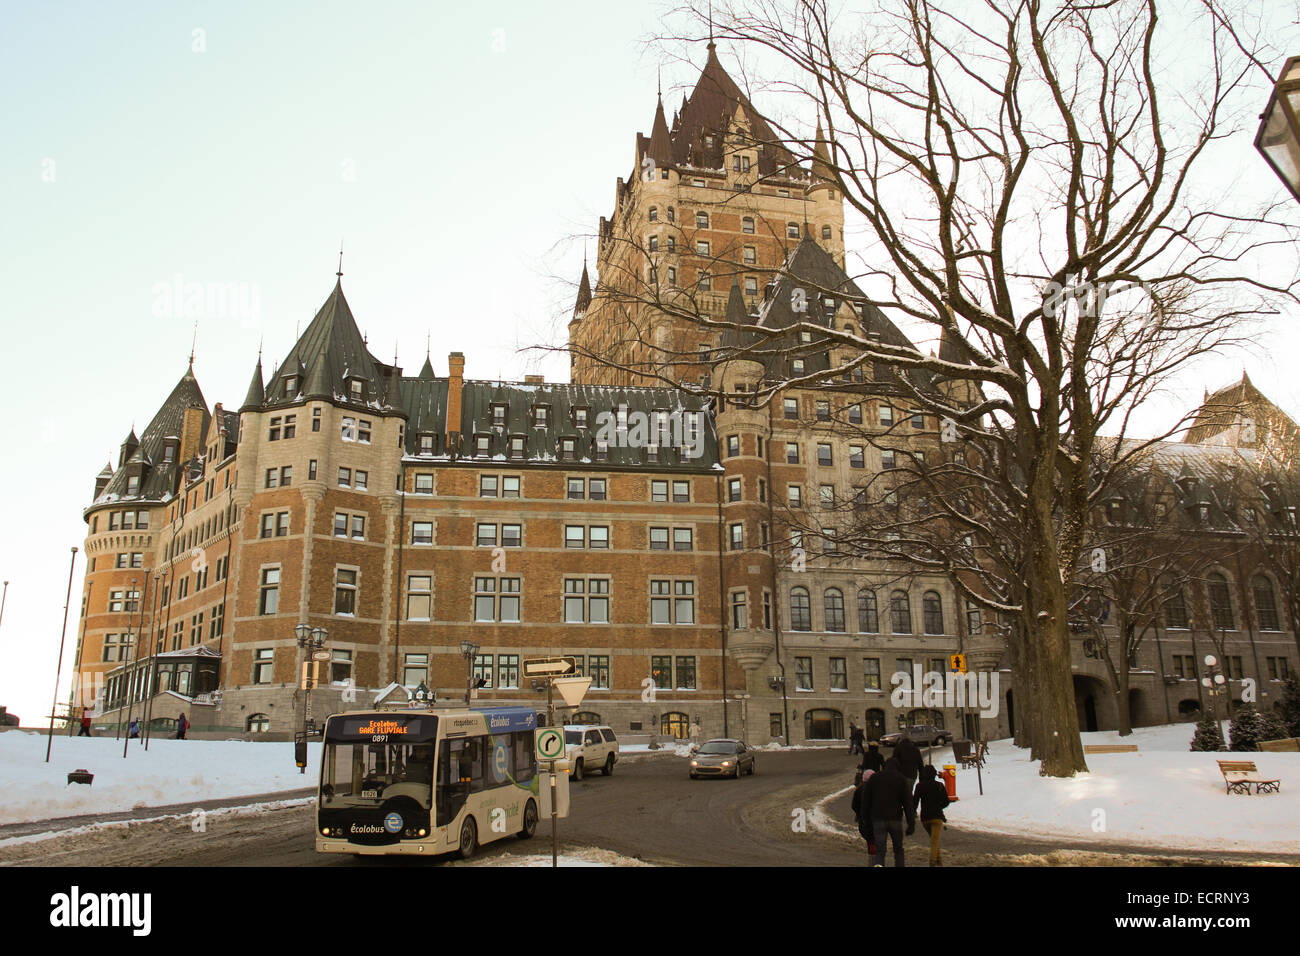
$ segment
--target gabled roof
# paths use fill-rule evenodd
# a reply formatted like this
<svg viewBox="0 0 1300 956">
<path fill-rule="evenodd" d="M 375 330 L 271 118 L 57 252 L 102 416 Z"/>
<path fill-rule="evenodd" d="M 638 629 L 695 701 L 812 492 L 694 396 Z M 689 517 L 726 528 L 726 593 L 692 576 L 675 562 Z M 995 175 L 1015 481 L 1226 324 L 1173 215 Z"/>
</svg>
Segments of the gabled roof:
<svg viewBox="0 0 1300 956">
<path fill-rule="evenodd" d="M 169 499 L 177 488 L 182 463 L 178 461 L 165 462 L 163 452 L 165 442 L 169 439 L 179 439 L 183 430 L 185 410 L 198 407 L 204 411 L 198 434 L 206 435 L 212 417 L 190 366 L 140 436 L 139 445 L 124 466 L 116 471 L 96 502 L 124 500 L 137 501 L 161 501 Z M 139 489 L 135 495 L 127 496 L 128 477 L 140 477 Z"/>
</svg>

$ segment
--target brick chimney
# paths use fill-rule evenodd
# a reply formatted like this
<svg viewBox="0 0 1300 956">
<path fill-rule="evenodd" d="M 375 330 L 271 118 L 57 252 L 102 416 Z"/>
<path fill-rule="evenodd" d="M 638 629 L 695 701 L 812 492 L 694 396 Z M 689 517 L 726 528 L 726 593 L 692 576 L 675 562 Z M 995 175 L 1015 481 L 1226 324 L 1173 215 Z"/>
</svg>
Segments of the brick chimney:
<svg viewBox="0 0 1300 956">
<path fill-rule="evenodd" d="M 446 448 L 449 455 L 457 449 L 462 412 L 462 401 L 464 357 L 462 352 L 451 352 L 449 356 L 449 375 L 446 420 Z"/>
</svg>

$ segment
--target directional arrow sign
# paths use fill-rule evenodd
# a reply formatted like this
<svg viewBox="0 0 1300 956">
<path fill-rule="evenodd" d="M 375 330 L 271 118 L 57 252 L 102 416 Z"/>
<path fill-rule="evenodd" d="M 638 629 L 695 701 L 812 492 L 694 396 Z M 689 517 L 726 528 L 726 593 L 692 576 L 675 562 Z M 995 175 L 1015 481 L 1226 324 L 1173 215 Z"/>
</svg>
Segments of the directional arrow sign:
<svg viewBox="0 0 1300 956">
<path fill-rule="evenodd" d="M 563 730 L 558 728 L 541 728 L 536 731 L 535 738 L 535 748 L 538 759 L 543 760 L 554 760 L 562 757 L 565 751 L 565 743 Z"/>
<path fill-rule="evenodd" d="M 573 675 L 577 672 L 576 659 L 572 657 L 558 657 L 543 659 L 526 659 L 523 663 L 524 677 L 552 677 Z"/>
</svg>

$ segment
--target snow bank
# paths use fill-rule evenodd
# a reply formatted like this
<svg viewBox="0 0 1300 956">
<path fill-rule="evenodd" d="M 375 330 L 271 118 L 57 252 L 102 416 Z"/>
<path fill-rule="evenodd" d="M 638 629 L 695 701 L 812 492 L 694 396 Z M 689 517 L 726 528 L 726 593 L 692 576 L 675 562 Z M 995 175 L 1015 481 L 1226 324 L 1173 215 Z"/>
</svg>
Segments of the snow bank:
<svg viewBox="0 0 1300 956">
<path fill-rule="evenodd" d="M 158 739 L 151 739 L 147 753 L 139 741 L 133 741 L 124 760 L 122 741 L 110 737 L 94 738 L 54 736 L 50 763 L 45 763 L 47 738 L 42 734 L 8 730 L 0 735 L 0 823 L 26 822 L 74 815 L 123 811 L 143 807 L 185 803 L 295 790 L 317 785 L 321 744 L 309 743 L 307 774 L 301 774 L 294 763 L 293 743 Z M 67 784 L 67 772 L 83 768 L 94 774 L 93 785 Z"/>
<path fill-rule="evenodd" d="M 993 742 L 982 774 L 984 794 L 979 796 L 975 769 L 958 770 L 958 800 L 944 811 L 954 825 L 1013 835 L 1064 837 L 1094 842 L 1186 849 L 1300 853 L 1300 753 L 1193 753 L 1188 750 L 1194 727 L 1191 723 L 1136 729 L 1132 735 L 1121 739 L 1115 731 L 1082 734 L 1084 744 L 1137 744 L 1138 753 L 1087 755 L 1090 772 L 1071 779 L 1039 777 L 1039 764 L 1007 740 Z M 1253 760 L 1262 777 L 1282 779 L 1280 794 L 1227 795 L 1217 759 Z M 943 763 L 936 752 L 934 765 Z"/>
<path fill-rule="evenodd" d="M 643 867 L 652 865 L 639 860 L 596 848 L 587 848 L 559 854 L 556 864 L 560 867 L 597 867 L 620 866 Z M 495 855 L 452 864 L 460 866 L 515 867 L 552 867 L 552 856 L 548 853 L 522 856 L 507 854 Z"/>
</svg>

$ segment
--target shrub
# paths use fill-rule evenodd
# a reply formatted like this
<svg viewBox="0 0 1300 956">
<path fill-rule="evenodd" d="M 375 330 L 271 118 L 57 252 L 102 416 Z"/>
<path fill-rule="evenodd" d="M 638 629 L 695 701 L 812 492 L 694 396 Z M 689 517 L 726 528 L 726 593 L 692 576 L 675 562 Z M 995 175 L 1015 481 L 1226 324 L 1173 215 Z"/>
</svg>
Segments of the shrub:
<svg viewBox="0 0 1300 956">
<path fill-rule="evenodd" d="M 1267 735 L 1269 727 L 1263 715 L 1252 704 L 1245 704 L 1239 708 L 1229 727 L 1230 749 L 1235 752 L 1253 752 L 1258 750 L 1258 741 L 1262 739 L 1273 739 Z"/>
<path fill-rule="evenodd" d="M 1300 675 L 1293 674 L 1287 679 L 1281 698 L 1275 705 L 1275 711 L 1286 732 L 1281 736 L 1288 737 L 1300 736 Z"/>
<path fill-rule="evenodd" d="M 1212 751 L 1219 751 L 1224 749 L 1223 739 L 1218 721 L 1210 716 L 1204 716 L 1197 723 L 1190 749 L 1195 752 Z"/>
</svg>

